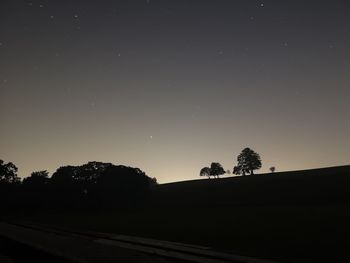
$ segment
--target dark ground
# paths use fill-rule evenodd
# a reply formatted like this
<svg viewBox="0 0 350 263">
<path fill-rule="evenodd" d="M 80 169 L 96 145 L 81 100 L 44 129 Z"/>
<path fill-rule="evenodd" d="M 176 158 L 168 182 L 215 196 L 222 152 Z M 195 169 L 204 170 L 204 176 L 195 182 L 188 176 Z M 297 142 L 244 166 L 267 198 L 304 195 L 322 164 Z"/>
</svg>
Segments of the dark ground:
<svg viewBox="0 0 350 263">
<path fill-rule="evenodd" d="M 152 202 L 148 207 L 126 210 L 75 211 L 55 213 L 43 213 L 21 216 L 22 220 L 55 225 L 76 229 L 122 234 L 210 246 L 218 249 L 232 251 L 239 254 L 283 260 L 287 262 L 321 262 L 350 261 L 350 257 L 347 253 L 350 233 L 350 166 L 334 168 L 230 178 L 192 181 L 161 185 L 152 191 Z"/>
</svg>

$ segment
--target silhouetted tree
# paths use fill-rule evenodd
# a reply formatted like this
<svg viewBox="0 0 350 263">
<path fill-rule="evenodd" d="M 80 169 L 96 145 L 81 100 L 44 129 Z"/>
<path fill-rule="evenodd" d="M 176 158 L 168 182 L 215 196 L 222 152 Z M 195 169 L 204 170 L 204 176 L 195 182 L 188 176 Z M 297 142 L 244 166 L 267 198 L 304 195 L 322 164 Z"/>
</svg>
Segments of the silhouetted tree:
<svg viewBox="0 0 350 263">
<path fill-rule="evenodd" d="M 57 207 L 66 208 L 76 207 L 81 200 L 83 189 L 79 182 L 78 177 L 79 166 L 62 166 L 57 169 L 53 174 L 50 180 L 52 191 L 52 204 Z"/>
<path fill-rule="evenodd" d="M 111 163 L 107 163 L 92 161 L 93 162 L 89 162 L 86 164 L 82 165 L 77 168 L 77 173 L 72 177 L 76 180 L 84 184 L 87 184 L 96 183 L 98 178 L 101 174 L 103 172 L 108 168 L 112 166 L 112 164 Z"/>
<path fill-rule="evenodd" d="M 0 202 L 1 206 L 0 213 L 8 209 L 10 210 L 15 209 L 20 204 L 20 199 L 18 195 L 20 190 L 21 182 L 20 178 L 17 175 L 17 167 L 11 162 L 6 163 L 2 160 L 0 160 Z"/>
<path fill-rule="evenodd" d="M 157 185 L 158 185 L 157 179 L 158 178 L 154 177 L 150 179 L 151 181 L 151 186 L 153 187 Z"/>
<path fill-rule="evenodd" d="M 274 173 L 276 169 L 273 165 L 272 167 L 270 167 L 271 174 L 272 173 Z"/>
<path fill-rule="evenodd" d="M 239 175 L 241 174 L 241 170 L 239 166 L 234 166 L 233 169 L 232 174 Z"/>
<path fill-rule="evenodd" d="M 225 174 L 225 170 L 223 168 L 220 163 L 212 162 L 214 163 L 211 163 L 210 171 L 210 175 L 219 177 L 220 175 Z"/>
<path fill-rule="evenodd" d="M 148 195 L 150 188 L 154 183 L 154 179 L 150 178 L 140 169 L 119 165 L 117 166 L 111 165 L 104 170 L 97 179 L 96 183 L 92 189 L 91 187 L 91 194 L 100 201 L 100 205 L 105 206 L 127 206 L 136 204 L 145 201 L 145 197 Z"/>
<path fill-rule="evenodd" d="M 231 173 L 232 172 L 228 169 L 227 171 L 226 169 L 226 174 L 230 175 Z"/>
<path fill-rule="evenodd" d="M 156 179 L 148 177 L 144 172 L 139 169 L 120 165 L 116 166 L 110 163 L 96 162 L 89 162 L 80 166 L 68 166 L 60 167 L 52 176 L 51 180 L 52 186 L 55 190 L 56 194 L 56 202 L 63 203 L 70 205 L 75 202 L 77 204 L 104 206 L 121 206 L 133 204 L 143 201 L 144 197 L 148 194 L 149 189 L 157 184 Z"/>
<path fill-rule="evenodd" d="M 205 167 L 201 169 L 200 172 L 200 176 L 208 176 L 209 179 L 211 174 L 210 173 L 210 168 L 209 167 Z"/>
<path fill-rule="evenodd" d="M 16 183 L 20 182 L 20 178 L 17 175 L 18 168 L 11 162 L 6 163 L 2 160 L 0 160 L 0 182 L 3 183 Z"/>
<path fill-rule="evenodd" d="M 33 187 L 40 187 L 44 186 L 49 182 L 49 178 L 48 177 L 49 173 L 45 170 L 41 171 L 32 172 L 30 176 L 23 179 L 23 184 L 24 186 Z"/>
<path fill-rule="evenodd" d="M 52 192 L 49 184 L 50 180 L 48 176 L 48 172 L 46 170 L 40 171 L 32 172 L 30 176 L 23 179 L 22 186 L 23 202 L 27 208 L 34 209 L 41 209 L 49 208 L 52 196 Z"/>
<path fill-rule="evenodd" d="M 145 202 L 151 188 L 157 184 L 157 179 L 148 177 L 143 171 L 137 168 L 129 167 L 120 165 L 116 166 L 110 163 L 96 162 L 89 162 L 80 166 L 64 166 L 57 169 L 50 179 L 47 171 L 38 171 L 34 172 L 28 177 L 24 179 L 22 185 L 17 175 L 17 167 L 11 163 L 5 163 L 0 159 L 0 199 L 2 203 L 2 208 L 11 209 L 18 207 L 31 210 L 36 209 L 66 209 L 107 207 L 128 207 L 138 205 Z"/>
<path fill-rule="evenodd" d="M 78 167 L 72 166 L 61 166 L 63 167 L 59 167 L 53 174 L 51 178 L 53 184 L 58 185 L 70 185 L 76 181 L 77 174 L 78 170 Z"/>
<path fill-rule="evenodd" d="M 234 169 L 236 174 L 238 173 L 244 175 L 249 172 L 252 176 L 254 174 L 253 171 L 257 169 L 260 169 L 262 165 L 261 163 L 261 159 L 258 153 L 254 152 L 251 148 L 246 148 L 242 150 L 242 152 L 238 155 L 237 159 L 238 163 L 236 167 Z"/>
</svg>

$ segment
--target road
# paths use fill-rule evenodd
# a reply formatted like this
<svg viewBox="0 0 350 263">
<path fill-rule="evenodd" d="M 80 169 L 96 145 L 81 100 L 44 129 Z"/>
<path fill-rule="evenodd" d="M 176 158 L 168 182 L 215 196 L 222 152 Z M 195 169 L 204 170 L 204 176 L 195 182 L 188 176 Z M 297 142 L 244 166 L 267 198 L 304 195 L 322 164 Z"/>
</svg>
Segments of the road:
<svg viewBox="0 0 350 263">
<path fill-rule="evenodd" d="M 0 223 L 0 262 L 60 262 L 76 262 L 80 263 L 97 262 L 146 262 L 164 263 L 175 262 L 161 257 L 150 255 L 136 251 L 115 246 L 109 246 L 96 242 L 96 238 L 86 236 L 82 236 L 74 234 L 70 235 L 63 235 L 53 232 L 41 231 L 29 228 L 22 227 L 4 223 Z"/>
<path fill-rule="evenodd" d="M 219 252 L 206 247 L 129 236 L 91 232 L 80 232 L 69 230 L 37 225 L 0 222 L 0 262 L 25 262 L 38 261 L 54 263 L 57 262 L 75 262 L 79 263 L 110 262 L 141 262 L 146 263 L 150 262 L 159 263 L 184 262 L 209 263 L 227 263 L 231 262 L 250 263 L 277 263 L 279 262 Z"/>
</svg>

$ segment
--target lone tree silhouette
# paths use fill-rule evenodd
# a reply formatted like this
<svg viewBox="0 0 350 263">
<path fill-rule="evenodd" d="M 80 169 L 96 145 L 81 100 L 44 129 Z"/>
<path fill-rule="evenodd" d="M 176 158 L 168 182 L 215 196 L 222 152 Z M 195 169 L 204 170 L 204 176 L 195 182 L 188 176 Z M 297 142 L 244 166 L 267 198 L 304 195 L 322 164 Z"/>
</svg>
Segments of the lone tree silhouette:
<svg viewBox="0 0 350 263">
<path fill-rule="evenodd" d="M 210 168 L 209 167 L 205 167 L 201 169 L 200 172 L 200 176 L 208 176 L 210 180 L 210 174 L 211 176 L 210 172 Z"/>
<path fill-rule="evenodd" d="M 276 169 L 273 165 L 272 167 L 270 167 L 271 174 L 272 173 L 274 173 Z"/>
<path fill-rule="evenodd" d="M 225 174 L 225 171 L 220 163 L 212 162 L 214 163 L 211 163 L 210 171 L 210 175 L 218 177 L 221 175 Z"/>
<path fill-rule="evenodd" d="M 258 153 L 254 152 L 251 148 L 246 148 L 242 150 L 242 152 L 238 155 L 237 159 L 238 163 L 234 168 L 234 172 L 235 174 L 239 174 L 246 175 L 246 173 L 250 173 L 251 176 L 255 173 L 253 171 L 261 168 L 262 164 L 261 159 Z"/>
</svg>

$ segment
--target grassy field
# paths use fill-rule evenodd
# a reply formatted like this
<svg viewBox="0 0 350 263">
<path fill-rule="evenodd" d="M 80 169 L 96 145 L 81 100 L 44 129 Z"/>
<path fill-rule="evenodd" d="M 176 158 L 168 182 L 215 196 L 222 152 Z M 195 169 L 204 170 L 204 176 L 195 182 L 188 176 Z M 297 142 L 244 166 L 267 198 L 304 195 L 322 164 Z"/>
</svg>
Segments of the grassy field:
<svg viewBox="0 0 350 263">
<path fill-rule="evenodd" d="M 350 176 L 350 166 L 333 168 L 232 178 L 191 181 L 161 185 L 152 191 L 150 203 L 147 208 L 128 210 L 114 210 L 55 213 L 43 213 L 25 217 L 21 219 L 48 224 L 52 224 L 75 229 L 131 235 L 210 246 L 219 250 L 226 250 L 241 254 L 282 260 L 288 262 L 334 262 L 341 260 L 350 261 L 350 256 L 347 255 L 350 233 L 350 207 L 349 202 Z"/>
<path fill-rule="evenodd" d="M 152 203 L 160 207 L 176 206 L 185 207 L 202 206 L 209 207 L 247 205 L 245 206 L 274 205 L 280 206 L 289 205 L 323 205 L 328 204 L 332 205 L 345 204 L 350 204 L 350 166 L 342 166 L 328 168 L 286 172 L 261 174 L 250 176 L 240 176 L 216 179 L 210 179 L 188 181 L 165 184 L 161 185 L 152 191 Z"/>
</svg>

